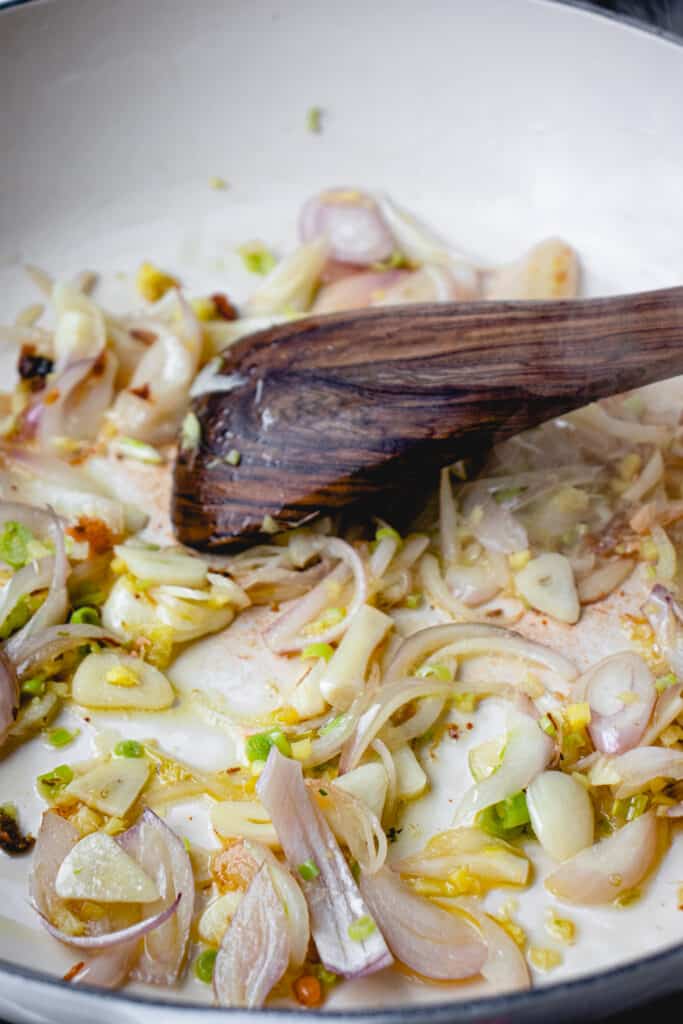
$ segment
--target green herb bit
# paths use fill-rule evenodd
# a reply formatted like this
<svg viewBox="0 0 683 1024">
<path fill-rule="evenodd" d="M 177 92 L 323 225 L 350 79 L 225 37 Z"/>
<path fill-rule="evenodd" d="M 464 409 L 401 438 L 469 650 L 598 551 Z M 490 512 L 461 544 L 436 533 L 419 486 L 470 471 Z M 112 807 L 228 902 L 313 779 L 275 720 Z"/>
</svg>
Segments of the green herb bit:
<svg viewBox="0 0 683 1024">
<path fill-rule="evenodd" d="M 474 694 L 470 692 L 461 692 L 453 695 L 452 700 L 455 707 L 459 710 L 466 713 L 473 712 L 475 709 L 476 699 Z"/>
<path fill-rule="evenodd" d="M 373 919 L 368 915 L 363 915 L 349 925 L 347 930 L 349 938 L 353 941 L 362 942 L 371 936 L 376 930 L 376 925 Z"/>
<path fill-rule="evenodd" d="M 55 799 L 61 792 L 74 778 L 74 773 L 69 765 L 64 764 L 58 766 L 51 771 L 39 776 L 37 780 L 37 787 L 40 793 L 46 800 L 51 801 Z"/>
<path fill-rule="evenodd" d="M 550 736 L 554 736 L 556 733 L 556 728 L 552 720 L 549 715 L 545 715 L 539 720 L 539 724 L 540 728 Z"/>
<path fill-rule="evenodd" d="M 416 672 L 417 677 L 422 678 L 426 678 L 433 677 L 442 682 L 449 682 L 453 681 L 453 674 L 451 670 L 447 665 L 440 663 L 430 663 L 422 666 Z"/>
<path fill-rule="evenodd" d="M 327 661 L 334 655 L 334 649 L 329 643 L 311 643 L 304 648 L 301 656 L 305 659 L 317 659 L 322 658 Z"/>
<path fill-rule="evenodd" d="M 194 412 L 190 411 L 186 415 L 182 421 L 180 445 L 182 451 L 192 451 L 198 449 L 201 441 L 201 425 L 198 418 Z"/>
<path fill-rule="evenodd" d="M 217 954 L 217 950 L 213 949 L 206 949 L 195 959 L 194 971 L 197 978 L 205 984 L 212 984 L 214 967 Z"/>
<path fill-rule="evenodd" d="M 252 273 L 264 276 L 268 274 L 275 266 L 277 261 L 273 253 L 269 251 L 263 243 L 256 242 L 245 244 L 239 247 L 238 251 L 247 270 Z"/>
<path fill-rule="evenodd" d="M 313 859 L 310 858 L 299 865 L 297 870 L 302 878 L 307 881 L 312 881 L 320 875 L 320 871 L 317 865 Z"/>
<path fill-rule="evenodd" d="M 322 788 L 318 791 L 320 796 L 327 797 L 328 795 L 328 791 Z"/>
<path fill-rule="evenodd" d="M 185 835 L 182 839 L 185 850 L 189 853 L 191 852 L 191 843 L 188 837 Z"/>
<path fill-rule="evenodd" d="M 46 681 L 41 677 L 33 677 L 26 680 L 21 683 L 20 692 L 22 696 L 27 696 L 33 698 L 43 696 L 46 690 Z"/>
<path fill-rule="evenodd" d="M 136 740 L 122 740 L 115 745 L 114 752 L 117 756 L 128 758 L 140 758 L 144 756 L 145 752 L 144 746 Z"/>
<path fill-rule="evenodd" d="M 319 735 L 325 735 L 338 727 L 344 720 L 346 716 L 343 714 L 337 716 L 323 726 L 319 730 Z"/>
<path fill-rule="evenodd" d="M 0 532 L 0 559 L 14 569 L 18 569 L 26 565 L 30 558 L 29 546 L 35 539 L 30 531 L 22 524 L 13 520 L 9 520 Z"/>
<path fill-rule="evenodd" d="M 382 527 L 377 529 L 375 535 L 375 541 L 379 542 L 384 539 L 393 539 L 399 547 L 403 543 L 401 535 L 393 527 Z"/>
<path fill-rule="evenodd" d="M 238 450 L 233 448 L 228 453 L 225 458 L 226 463 L 234 467 L 240 466 L 241 458 L 241 454 Z"/>
<path fill-rule="evenodd" d="M 29 595 L 21 598 L 3 621 L 0 627 L 0 640 L 4 640 L 25 625 L 29 620 L 42 602 L 43 598 L 36 595 Z"/>
<path fill-rule="evenodd" d="M 338 980 L 339 976 L 329 971 L 321 964 L 314 964 L 311 968 L 312 974 L 322 983 L 329 986 L 335 985 Z"/>
<path fill-rule="evenodd" d="M 84 605 L 73 611 L 70 617 L 70 622 L 74 624 L 87 624 L 99 626 L 101 622 L 100 615 L 98 609 L 92 606 Z"/>
<path fill-rule="evenodd" d="M 313 106 L 308 109 L 306 116 L 306 125 L 309 132 L 316 134 L 320 134 L 322 130 L 322 109 L 317 106 Z"/>
<path fill-rule="evenodd" d="M 245 752 L 249 762 L 266 761 L 272 746 L 276 746 L 279 751 L 285 756 L 291 756 L 291 746 L 283 731 L 277 730 L 254 734 L 246 739 Z"/>
<path fill-rule="evenodd" d="M 676 676 L 672 671 L 656 678 L 655 685 L 658 692 L 662 692 L 671 686 L 676 685 L 678 681 Z"/>
<path fill-rule="evenodd" d="M 80 730 L 70 731 L 65 728 L 55 728 L 48 733 L 46 737 L 48 743 L 55 748 L 60 748 L 70 744 L 79 734 Z"/>
<path fill-rule="evenodd" d="M 632 821 L 641 816 L 647 809 L 649 805 L 649 796 L 644 793 L 633 795 L 628 802 L 628 807 L 626 811 L 626 821 Z"/>
<path fill-rule="evenodd" d="M 526 798 L 523 790 L 494 805 L 483 810 L 477 817 L 477 824 L 484 831 L 491 835 L 501 838 L 510 838 L 520 834 L 530 821 Z"/>
<path fill-rule="evenodd" d="M 410 594 L 405 598 L 405 604 L 408 608 L 413 610 L 418 608 L 422 605 L 423 595 L 417 591 L 416 593 Z"/>
</svg>

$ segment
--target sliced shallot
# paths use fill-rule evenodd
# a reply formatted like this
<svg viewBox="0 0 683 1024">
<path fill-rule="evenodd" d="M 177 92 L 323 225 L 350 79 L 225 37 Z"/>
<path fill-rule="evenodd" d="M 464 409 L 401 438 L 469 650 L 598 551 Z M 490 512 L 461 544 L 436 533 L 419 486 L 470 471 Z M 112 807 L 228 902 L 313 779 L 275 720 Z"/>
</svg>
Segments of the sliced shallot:
<svg viewBox="0 0 683 1024">
<path fill-rule="evenodd" d="M 580 852 L 563 864 L 546 878 L 545 885 L 550 892 L 560 899 L 583 905 L 606 904 L 638 885 L 653 864 L 657 848 L 657 820 L 653 812 L 647 812 L 624 826 L 608 838 Z"/>
<path fill-rule="evenodd" d="M 219 1005 L 229 1007 L 260 1008 L 285 971 L 290 958 L 290 940 L 285 910 L 273 882 L 268 865 L 264 863 L 255 876 L 241 901 L 223 938 L 215 962 L 213 974 L 214 994 Z"/>
<path fill-rule="evenodd" d="M 639 746 L 609 761 L 610 766 L 620 780 L 616 793 L 618 799 L 629 797 L 641 791 L 654 779 L 663 778 L 678 780 L 683 779 L 683 751 L 659 746 Z"/>
<path fill-rule="evenodd" d="M 397 959 L 422 976 L 436 980 L 456 980 L 473 976 L 479 972 L 486 961 L 487 947 L 470 923 L 463 917 L 453 915 L 413 892 L 391 869 L 385 867 L 373 875 L 361 874 L 360 889 L 373 918 L 382 930 L 390 949 Z"/>
<path fill-rule="evenodd" d="M 17 676 L 14 665 L 4 652 L 0 648 L 0 746 L 4 742 L 15 721 L 19 705 L 19 688 Z"/>
<path fill-rule="evenodd" d="M 326 191 L 309 199 L 301 211 L 299 227 L 302 241 L 309 242 L 317 238 L 326 238 L 329 244 L 329 253 L 333 259 L 353 264 L 368 265 L 384 260 L 391 256 L 395 247 L 394 239 L 373 196 L 352 187 L 340 187 Z"/>
<path fill-rule="evenodd" d="M 194 877 L 188 853 L 179 837 L 151 809 L 146 809 L 137 823 L 120 836 L 118 841 L 156 883 L 161 899 L 149 907 L 157 913 L 163 926 L 146 935 L 143 950 L 134 970 L 133 978 L 152 984 L 171 985 L 178 979 L 185 960 L 194 908 Z"/>
<path fill-rule="evenodd" d="M 375 928 L 365 937 L 357 939 L 352 938 L 354 924 L 367 917 L 367 908 L 339 846 L 321 813 L 308 795 L 299 762 L 284 757 L 274 745 L 257 786 L 258 793 L 271 817 L 292 872 L 299 872 L 299 868 L 311 860 L 315 868 L 314 877 L 303 880 L 302 887 L 310 910 L 312 931 L 318 952 L 325 967 L 335 973 L 348 977 L 370 974 L 392 964 L 391 954 L 379 930 Z"/>
<path fill-rule="evenodd" d="M 525 958 L 519 947 L 503 927 L 494 921 L 476 898 L 463 896 L 456 898 L 439 898 L 437 902 L 446 909 L 454 908 L 463 912 L 474 920 L 487 946 L 487 958 L 481 969 L 482 974 L 497 993 L 527 989 L 531 987 L 531 978 Z"/>
</svg>

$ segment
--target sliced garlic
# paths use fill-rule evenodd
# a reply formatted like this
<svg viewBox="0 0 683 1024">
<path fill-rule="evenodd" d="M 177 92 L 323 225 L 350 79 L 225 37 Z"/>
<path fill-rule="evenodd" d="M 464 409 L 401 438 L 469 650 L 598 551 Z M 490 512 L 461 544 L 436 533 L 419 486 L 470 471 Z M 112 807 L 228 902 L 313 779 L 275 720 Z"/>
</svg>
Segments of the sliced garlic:
<svg viewBox="0 0 683 1024">
<path fill-rule="evenodd" d="M 380 820 L 386 797 L 388 784 L 387 774 L 382 764 L 378 762 L 372 762 L 358 767 L 337 778 L 331 785 L 335 788 L 340 789 L 354 796 L 372 811 Z"/>
<path fill-rule="evenodd" d="M 115 546 L 115 554 L 125 565 L 129 572 L 140 580 L 156 585 L 167 584 L 191 587 L 201 587 L 207 579 L 207 566 L 202 560 L 175 548 L 163 548 L 158 550 L 130 544 Z"/>
<path fill-rule="evenodd" d="M 280 845 L 277 834 L 264 807 L 260 801 L 226 801 L 214 804 L 211 811 L 211 824 L 218 835 L 222 838 L 234 838 L 239 837 L 264 843 L 270 847 L 279 849 Z"/>
<path fill-rule="evenodd" d="M 242 891 L 229 891 L 212 901 L 203 912 L 198 923 L 198 934 L 203 941 L 211 945 L 219 946 L 243 896 Z"/>
<path fill-rule="evenodd" d="M 392 751 L 392 755 L 396 772 L 396 797 L 400 800 L 411 800 L 421 795 L 427 787 L 427 776 L 409 744 Z"/>
<path fill-rule="evenodd" d="M 56 893 L 63 899 L 91 900 L 96 902 L 149 903 L 160 899 L 160 894 L 155 883 L 109 834 L 101 832 L 94 832 L 78 842 L 72 849 L 61 864 L 55 882 Z"/>
<path fill-rule="evenodd" d="M 90 708 L 152 710 L 162 710 L 171 706 L 175 698 L 174 691 L 165 676 L 156 668 L 138 658 L 123 654 L 109 651 L 89 654 L 80 664 L 73 678 L 72 687 L 72 698 L 78 704 Z"/>
<path fill-rule="evenodd" d="M 578 291 L 579 265 L 576 253 L 569 245 L 559 238 L 549 238 L 539 243 L 517 261 L 497 269 L 488 275 L 485 284 L 485 298 L 490 299 L 551 299 L 575 297 Z"/>
<path fill-rule="evenodd" d="M 536 777 L 527 789 L 527 804 L 534 833 L 545 850 L 555 859 L 563 861 L 572 857 L 581 850 L 592 845 L 594 838 L 594 814 L 591 800 L 585 788 L 572 776 L 559 771 L 545 771 Z"/>
<path fill-rule="evenodd" d="M 116 758 L 98 765 L 83 775 L 76 776 L 66 788 L 65 793 L 74 796 L 89 806 L 109 816 L 123 817 L 134 803 L 146 783 L 149 773 L 149 764 L 145 758 Z"/>
<path fill-rule="evenodd" d="M 560 621 L 572 624 L 577 623 L 580 613 L 580 607 L 572 569 L 568 559 L 559 554 L 545 553 L 531 560 L 514 578 L 517 591 L 535 610 L 547 614 Z"/>
<path fill-rule="evenodd" d="M 500 765 L 505 750 L 506 738 L 504 734 L 487 741 L 471 749 L 468 755 L 468 766 L 473 779 L 477 784 L 492 775 Z"/>
</svg>

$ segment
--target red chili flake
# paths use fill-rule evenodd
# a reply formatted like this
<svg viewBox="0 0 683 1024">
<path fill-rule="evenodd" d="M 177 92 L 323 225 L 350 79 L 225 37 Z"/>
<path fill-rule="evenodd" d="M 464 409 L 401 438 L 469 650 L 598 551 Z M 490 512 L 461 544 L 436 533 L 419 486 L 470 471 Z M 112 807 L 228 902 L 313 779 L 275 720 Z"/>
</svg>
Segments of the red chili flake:
<svg viewBox="0 0 683 1024">
<path fill-rule="evenodd" d="M 231 321 L 238 319 L 238 312 L 228 297 L 223 293 L 213 293 L 210 297 L 219 316 L 224 320 Z"/>
<path fill-rule="evenodd" d="M 472 730 L 473 728 L 474 727 L 472 722 L 467 722 L 466 725 L 467 730 Z"/>
<path fill-rule="evenodd" d="M 111 530 L 104 521 L 92 517 L 81 516 L 76 523 L 65 531 L 76 541 L 87 541 L 91 555 L 103 553 L 110 550 L 114 544 L 114 537 Z"/>
<path fill-rule="evenodd" d="M 138 387 L 129 389 L 131 393 L 144 400 L 150 400 L 150 386 L 148 382 Z"/>
<path fill-rule="evenodd" d="M 66 973 L 63 977 L 63 981 L 68 982 L 72 981 L 76 977 L 81 973 L 85 966 L 85 961 L 79 961 L 72 966 Z"/>
</svg>

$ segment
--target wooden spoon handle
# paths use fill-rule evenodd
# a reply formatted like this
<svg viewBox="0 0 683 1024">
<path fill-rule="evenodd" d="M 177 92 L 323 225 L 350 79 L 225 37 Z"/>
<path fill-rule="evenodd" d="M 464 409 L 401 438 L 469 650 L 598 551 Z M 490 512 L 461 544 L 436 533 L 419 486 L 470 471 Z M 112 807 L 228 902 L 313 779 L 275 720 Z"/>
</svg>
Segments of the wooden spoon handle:
<svg viewBox="0 0 683 1024">
<path fill-rule="evenodd" d="M 203 430 L 199 451 L 180 453 L 176 469 L 173 516 L 181 541 L 215 548 L 259 533 L 264 515 L 291 525 L 315 511 L 337 508 L 395 490 L 418 488 L 440 466 L 485 449 L 490 444 L 595 399 L 683 372 L 683 288 L 579 301 L 487 303 L 407 306 L 311 318 L 263 331 L 235 345 L 224 358 L 223 371 L 238 385 L 230 392 L 204 395 L 193 404 Z M 237 468 L 224 462 L 231 449 L 241 453 Z"/>
</svg>

